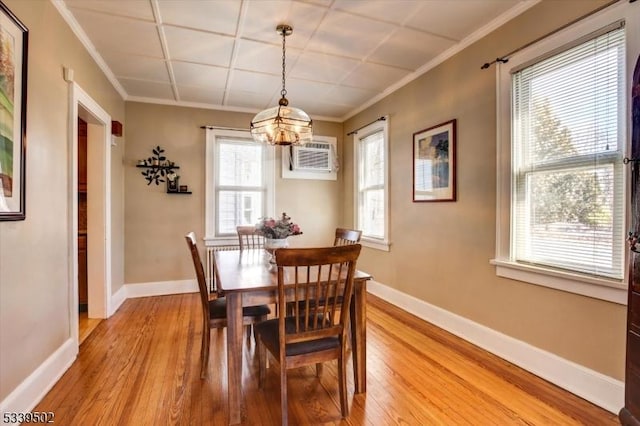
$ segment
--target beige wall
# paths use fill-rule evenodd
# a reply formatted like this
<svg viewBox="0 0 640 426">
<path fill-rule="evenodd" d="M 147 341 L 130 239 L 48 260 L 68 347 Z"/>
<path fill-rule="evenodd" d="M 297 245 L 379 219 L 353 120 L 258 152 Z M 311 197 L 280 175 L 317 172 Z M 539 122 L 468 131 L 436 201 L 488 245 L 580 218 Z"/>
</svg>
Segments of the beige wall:
<svg viewBox="0 0 640 426">
<path fill-rule="evenodd" d="M 406 86 L 346 122 L 345 133 L 361 126 L 382 115 L 389 115 L 390 161 L 390 227 L 392 246 L 389 253 L 364 248 L 359 264 L 379 281 L 403 292 L 602 373 L 622 380 L 624 376 L 625 323 L 626 311 L 624 306 L 498 277 L 489 261 L 495 256 L 496 214 L 496 69 L 480 70 L 482 63 L 508 52 L 566 23 L 605 2 L 578 0 L 573 1 L 546 1 L 541 3 Z M 412 133 L 454 118 L 458 120 L 457 154 L 458 201 L 443 203 L 412 203 Z M 344 161 L 345 166 L 344 221 L 350 221 L 353 216 L 353 139 L 345 134 Z"/>
<path fill-rule="evenodd" d="M 253 114 L 127 102 L 126 107 L 127 125 L 127 141 L 125 159 L 126 188 L 125 193 L 125 258 L 125 282 L 129 284 L 177 280 L 194 279 L 194 272 L 184 239 L 186 233 L 193 230 L 200 240 L 204 235 L 205 183 L 205 131 L 200 127 L 204 125 L 247 129 Z M 273 148 L 277 154 L 276 211 L 269 214 L 278 215 L 285 210 L 302 228 L 304 234 L 290 239 L 292 247 L 331 244 L 335 227 L 339 225 L 341 213 L 339 181 L 321 181 L 282 179 L 280 169 L 281 148 Z M 165 149 L 165 156 L 179 166 L 180 185 L 188 185 L 193 194 L 189 195 L 167 194 L 165 185 L 148 184 L 135 166 L 137 160 L 150 157 L 152 148 L 158 145 Z M 337 137 L 340 145 L 342 124 L 314 121 L 314 134 Z"/>
<path fill-rule="evenodd" d="M 0 222 L 0 401 L 9 394 L 66 341 L 71 338 L 70 321 L 70 301 L 71 283 L 69 263 L 70 248 L 69 201 L 68 85 L 63 79 L 63 66 L 74 68 L 76 82 L 115 119 L 124 122 L 124 103 L 68 27 L 50 1 L 40 0 L 27 1 L 5 0 L 4 2 L 29 29 L 27 119 L 26 190 L 26 221 Z M 118 189 L 122 187 L 121 146 L 113 150 L 113 196 L 112 205 L 114 246 L 122 246 L 122 222 L 123 198 Z M 114 291 L 122 285 L 123 256 L 121 251 L 114 253 L 112 274 Z"/>
<path fill-rule="evenodd" d="M 413 82 L 343 124 L 316 122 L 316 134 L 338 137 L 341 168 L 338 181 L 277 180 L 276 214 L 286 210 L 306 233 L 291 240 L 294 245 L 329 244 L 334 226 L 353 224 L 353 139 L 345 133 L 383 115 L 390 115 L 391 253 L 364 249 L 359 265 L 382 283 L 615 378 L 623 379 L 625 311 L 623 306 L 496 277 L 489 261 L 495 254 L 495 152 L 495 69 L 480 71 L 479 66 L 487 60 L 503 54 L 575 18 L 605 1 L 569 0 L 561 2 L 545 1 Z M 6 5 L 30 28 L 27 124 L 27 220 L 0 224 L 0 400 L 4 399 L 70 337 L 69 205 L 68 88 L 62 77 L 63 65 L 74 69 L 76 82 L 113 117 L 125 124 L 125 134 L 112 149 L 112 292 L 118 291 L 124 282 L 133 283 L 189 279 L 194 277 L 182 235 L 191 230 L 204 234 L 204 125 L 246 128 L 253 114 L 131 103 L 125 105 L 48 0 L 5 0 Z M 458 119 L 458 201 L 454 203 L 411 203 L 411 133 L 452 118 Z M 181 184 L 188 184 L 193 195 L 166 195 L 164 187 L 148 186 L 133 164 L 158 144 L 165 148 L 168 157 L 180 165 Z"/>
</svg>

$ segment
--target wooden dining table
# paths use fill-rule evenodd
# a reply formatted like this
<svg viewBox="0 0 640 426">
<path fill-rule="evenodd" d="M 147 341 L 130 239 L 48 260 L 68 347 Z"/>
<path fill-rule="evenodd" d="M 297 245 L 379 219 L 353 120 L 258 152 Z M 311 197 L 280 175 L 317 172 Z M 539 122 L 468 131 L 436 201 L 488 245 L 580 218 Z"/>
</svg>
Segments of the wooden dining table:
<svg viewBox="0 0 640 426">
<path fill-rule="evenodd" d="M 228 404 L 229 424 L 239 424 L 242 420 L 242 380 L 243 322 L 242 307 L 262 304 L 277 303 L 277 267 L 269 262 L 271 255 L 263 249 L 246 250 L 216 251 L 214 255 L 217 271 L 218 289 L 226 297 L 227 309 L 227 358 L 228 380 Z M 366 283 L 372 276 L 357 270 L 354 280 L 354 292 L 350 307 L 351 335 L 355 393 L 362 393 L 366 391 Z"/>
</svg>

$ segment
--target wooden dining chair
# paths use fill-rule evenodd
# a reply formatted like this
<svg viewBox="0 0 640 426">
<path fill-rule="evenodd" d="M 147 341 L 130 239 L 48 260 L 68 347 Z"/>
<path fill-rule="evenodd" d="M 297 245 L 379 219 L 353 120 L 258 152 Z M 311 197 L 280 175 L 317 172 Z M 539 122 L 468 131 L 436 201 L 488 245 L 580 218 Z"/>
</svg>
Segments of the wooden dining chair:
<svg viewBox="0 0 640 426">
<path fill-rule="evenodd" d="M 353 229 L 341 228 L 336 228 L 334 242 L 333 246 L 339 246 L 356 244 L 360 242 L 362 231 Z M 341 298 L 337 299 L 340 305 L 342 302 Z M 304 309 L 304 306 L 301 306 L 301 309 Z"/>
<path fill-rule="evenodd" d="M 347 360 L 346 345 L 348 338 L 346 325 L 349 320 L 349 310 L 353 289 L 353 282 L 356 264 L 361 248 L 359 244 L 345 246 L 316 248 L 280 249 L 275 252 L 277 267 L 278 292 L 277 296 L 279 308 L 278 317 L 255 325 L 258 342 L 259 364 L 259 383 L 261 388 L 264 384 L 266 364 L 266 351 L 272 354 L 274 360 L 280 367 L 281 411 L 282 425 L 287 425 L 288 413 L 287 394 L 287 370 L 310 364 L 320 364 L 334 359 L 338 359 L 338 376 L 341 414 L 344 419 L 348 414 L 346 367 Z M 343 307 L 337 317 L 338 298 L 342 299 Z M 287 313 L 285 300 L 291 301 L 292 312 Z"/>
<path fill-rule="evenodd" d="M 203 330 L 201 346 L 201 379 L 206 378 L 207 374 L 209 358 L 210 338 L 210 329 L 217 329 L 226 327 L 227 323 L 226 316 L 226 301 L 225 297 L 219 297 L 217 290 L 210 294 L 205 278 L 204 270 L 196 244 L 196 237 L 194 232 L 189 232 L 185 237 L 188 246 L 190 250 L 196 274 L 200 296 L 203 315 Z M 267 305 L 257 305 L 259 306 L 243 307 L 243 325 L 252 325 L 258 322 L 266 320 L 270 310 Z M 216 275 L 214 282 L 218 282 L 217 275 L 217 271 L 214 263 L 214 272 Z"/>
<path fill-rule="evenodd" d="M 336 228 L 334 242 L 334 246 L 348 245 L 355 244 L 359 243 L 361 238 L 362 232 L 361 230 L 357 230 L 344 228 Z"/>
<path fill-rule="evenodd" d="M 264 248 L 264 238 L 263 234 L 258 231 L 255 226 L 237 226 L 236 228 L 238 236 L 240 250 L 249 249 L 255 249 Z"/>
</svg>

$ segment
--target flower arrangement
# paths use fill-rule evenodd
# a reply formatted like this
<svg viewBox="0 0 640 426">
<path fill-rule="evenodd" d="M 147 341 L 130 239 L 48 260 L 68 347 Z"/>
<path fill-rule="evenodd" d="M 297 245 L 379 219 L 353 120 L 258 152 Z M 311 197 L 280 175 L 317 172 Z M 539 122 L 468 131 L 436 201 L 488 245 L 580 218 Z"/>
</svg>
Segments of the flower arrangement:
<svg viewBox="0 0 640 426">
<path fill-rule="evenodd" d="M 303 234 L 300 228 L 298 225 L 291 222 L 291 218 L 283 212 L 281 218 L 277 220 L 272 218 L 261 218 L 256 225 L 256 230 L 260 231 L 266 238 L 277 239 L 284 239 L 290 236 Z"/>
</svg>

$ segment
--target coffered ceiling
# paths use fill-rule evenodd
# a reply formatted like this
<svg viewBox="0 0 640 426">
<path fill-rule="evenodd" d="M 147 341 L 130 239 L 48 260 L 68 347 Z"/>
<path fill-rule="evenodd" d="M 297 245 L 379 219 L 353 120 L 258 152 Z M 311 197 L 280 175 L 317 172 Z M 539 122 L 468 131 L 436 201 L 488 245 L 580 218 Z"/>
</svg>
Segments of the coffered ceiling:
<svg viewBox="0 0 640 426">
<path fill-rule="evenodd" d="M 451 55 L 533 5 L 538 0 L 53 0 L 60 11 L 126 100 L 193 106 L 238 111 L 255 112 L 277 104 L 281 88 L 282 40 L 275 30 L 277 24 L 286 23 L 293 27 L 293 34 L 287 38 L 286 69 L 286 87 L 290 104 L 304 110 L 314 119 L 342 121 L 423 73 Z"/>
</svg>

